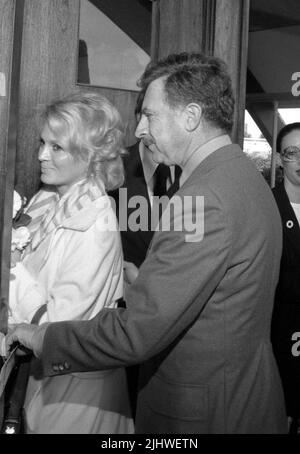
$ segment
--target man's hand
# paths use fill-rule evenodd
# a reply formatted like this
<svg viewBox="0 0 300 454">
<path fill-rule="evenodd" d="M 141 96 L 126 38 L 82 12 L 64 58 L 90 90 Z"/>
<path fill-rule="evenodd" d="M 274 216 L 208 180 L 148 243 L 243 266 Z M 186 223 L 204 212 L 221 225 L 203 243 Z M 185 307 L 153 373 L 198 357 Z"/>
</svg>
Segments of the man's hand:
<svg viewBox="0 0 300 454">
<path fill-rule="evenodd" d="M 5 339 L 6 347 L 6 352 L 8 356 L 10 350 L 14 347 L 16 343 L 19 343 L 26 348 L 30 350 L 34 350 L 34 345 L 33 341 L 34 335 L 38 329 L 38 326 L 23 323 L 14 326 L 7 335 Z"/>
<path fill-rule="evenodd" d="M 123 270 L 124 268 L 124 279 L 127 284 L 132 284 L 138 276 L 139 272 L 138 268 L 132 263 L 130 262 L 124 261 Z"/>
</svg>

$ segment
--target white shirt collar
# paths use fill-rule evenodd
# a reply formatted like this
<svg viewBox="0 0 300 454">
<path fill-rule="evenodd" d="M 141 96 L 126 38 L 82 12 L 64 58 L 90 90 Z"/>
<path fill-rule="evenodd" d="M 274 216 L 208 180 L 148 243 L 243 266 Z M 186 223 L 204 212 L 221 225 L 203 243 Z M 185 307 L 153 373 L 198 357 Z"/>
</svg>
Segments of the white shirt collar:
<svg viewBox="0 0 300 454">
<path fill-rule="evenodd" d="M 230 138 L 227 134 L 223 134 L 208 141 L 195 150 L 193 154 L 189 158 L 182 170 L 182 173 L 180 181 L 180 186 L 184 183 L 203 160 L 215 151 L 225 146 L 232 144 L 232 142 Z"/>
</svg>

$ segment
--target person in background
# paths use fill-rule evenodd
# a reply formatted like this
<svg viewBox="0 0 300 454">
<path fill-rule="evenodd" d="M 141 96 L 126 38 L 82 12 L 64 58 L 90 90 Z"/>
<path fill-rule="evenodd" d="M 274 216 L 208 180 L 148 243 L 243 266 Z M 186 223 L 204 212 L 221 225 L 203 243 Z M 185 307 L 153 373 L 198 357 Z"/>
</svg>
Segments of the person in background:
<svg viewBox="0 0 300 454">
<path fill-rule="evenodd" d="M 46 374 L 64 376 L 70 372 L 104 369 L 140 363 L 139 386 L 136 419 L 136 433 L 209 433 L 286 433 L 287 424 L 282 387 L 270 340 L 271 317 L 280 264 L 282 235 L 280 216 L 272 194 L 263 178 L 239 147 L 233 144 L 229 136 L 233 124 L 234 102 L 231 81 L 225 63 L 216 58 L 196 53 L 180 53 L 149 64 L 140 81 L 141 88 L 145 90 L 141 118 L 135 134 L 147 147 L 155 162 L 180 166 L 182 171 L 180 188 L 163 213 L 159 228 L 155 233 L 148 254 L 126 296 L 126 309 L 105 310 L 89 321 L 59 322 L 37 327 L 23 323 L 7 336 L 7 347 L 17 340 L 32 350 L 41 360 Z"/>
<path fill-rule="evenodd" d="M 299 346 L 300 332 L 300 212 L 300 121 L 284 126 L 277 136 L 277 150 L 279 154 L 283 171 L 283 181 L 272 190 L 281 215 L 283 230 L 283 247 L 279 280 L 275 296 L 275 302 L 272 323 L 272 340 L 275 356 L 277 360 L 284 390 L 287 413 L 290 418 L 290 433 L 300 433 L 300 363 L 299 358 L 300 350 Z"/>
<path fill-rule="evenodd" d="M 121 236 L 125 262 L 125 269 L 133 270 L 133 276 L 136 278 L 139 268 L 145 260 L 148 250 L 150 244 L 154 234 L 154 230 L 151 226 L 151 213 L 153 205 L 153 196 L 160 197 L 164 195 L 171 197 L 179 189 L 181 170 L 179 166 L 173 166 L 169 167 L 164 164 L 159 164 L 153 160 L 152 155 L 143 141 L 140 140 L 128 148 L 128 154 L 124 156 L 125 180 L 123 186 L 119 189 L 111 193 L 116 202 L 118 217 L 120 217 L 120 212 L 124 207 L 122 204 L 119 206 L 120 197 L 118 192 L 124 188 L 127 190 L 127 199 L 129 200 L 137 196 L 142 196 L 146 200 L 148 208 L 148 220 L 146 229 L 140 228 L 134 231 L 127 225 L 125 229 L 121 230 Z M 138 93 L 135 111 L 135 117 L 138 125 L 141 115 L 142 105 L 145 94 L 143 90 Z M 126 218 L 127 222 L 136 207 L 133 206 L 127 206 Z M 129 267 L 134 264 L 136 269 L 134 274 L 134 267 Z"/>
<path fill-rule="evenodd" d="M 158 197 L 165 196 L 171 197 L 179 189 L 181 170 L 179 166 L 175 166 L 169 167 L 164 164 L 158 164 L 152 158 L 151 152 L 149 151 L 143 141 L 140 140 L 128 148 L 128 154 L 124 155 L 125 180 L 123 186 L 109 194 L 114 198 L 116 204 L 118 220 L 121 216 L 126 219 L 126 228 L 121 229 L 121 236 L 124 258 L 125 300 L 121 304 L 126 305 L 126 291 L 138 276 L 138 270 L 144 261 L 154 234 L 154 230 L 151 225 L 153 202 L 154 196 Z M 125 216 L 120 211 L 125 209 L 125 204 L 121 203 L 122 198 L 118 193 L 126 188 L 127 193 L 127 201 L 132 200 L 137 196 L 143 197 L 146 203 L 147 209 L 147 216 L 146 229 L 139 228 L 133 231 L 128 224 L 130 217 L 134 212 L 136 207 L 126 203 L 126 209 Z M 128 383 L 131 399 L 133 412 L 135 415 L 138 381 L 138 366 L 134 366 L 127 369 L 128 375 Z M 142 105 L 145 94 L 143 90 L 139 92 L 136 103 L 135 116 L 137 124 L 139 123 L 141 116 Z"/>
<path fill-rule="evenodd" d="M 24 270 L 44 289 L 43 298 L 33 298 L 29 305 L 28 298 L 15 298 L 11 311 L 11 322 L 31 320 L 36 310 L 44 309 L 39 323 L 66 320 L 89 320 L 105 307 L 113 311 L 123 293 L 123 265 L 121 243 L 114 213 L 106 191 L 120 186 L 124 179 L 122 156 L 124 152 L 122 126 L 119 114 L 106 98 L 94 93 L 71 95 L 48 106 L 43 117 L 38 158 L 41 165 L 41 181 L 45 185 L 31 200 L 27 212 L 32 219 L 28 227 L 33 238 L 26 249 L 16 273 L 16 279 L 27 279 Z M 27 433 L 32 434 L 124 434 L 133 432 L 133 422 L 131 415 L 124 367 L 86 373 L 71 373 L 63 377 L 43 377 L 41 361 L 36 360 L 32 362 L 25 404 Z"/>
</svg>

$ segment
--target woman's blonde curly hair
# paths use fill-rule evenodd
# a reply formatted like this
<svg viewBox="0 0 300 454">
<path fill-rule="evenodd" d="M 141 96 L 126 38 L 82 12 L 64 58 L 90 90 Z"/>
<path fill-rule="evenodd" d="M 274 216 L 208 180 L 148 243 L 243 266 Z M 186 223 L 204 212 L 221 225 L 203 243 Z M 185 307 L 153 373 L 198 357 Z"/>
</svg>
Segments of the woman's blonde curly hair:
<svg viewBox="0 0 300 454">
<path fill-rule="evenodd" d="M 69 150 L 75 158 L 80 158 L 89 162 L 88 177 L 94 178 L 96 182 L 103 182 L 107 191 L 115 189 L 122 185 L 124 181 L 124 172 L 122 156 L 126 153 L 123 143 L 124 135 L 122 121 L 119 113 L 115 107 L 103 96 L 93 92 L 85 93 L 78 92 L 67 96 L 60 100 L 54 102 L 46 107 L 43 118 L 50 130 L 55 134 L 67 141 Z"/>
</svg>

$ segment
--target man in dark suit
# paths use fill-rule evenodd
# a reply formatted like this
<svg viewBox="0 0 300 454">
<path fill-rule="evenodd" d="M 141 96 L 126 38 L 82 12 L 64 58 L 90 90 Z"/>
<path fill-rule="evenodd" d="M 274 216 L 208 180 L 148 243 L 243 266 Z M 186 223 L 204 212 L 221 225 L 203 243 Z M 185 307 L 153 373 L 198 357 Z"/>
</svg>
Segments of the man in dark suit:
<svg viewBox="0 0 300 454">
<path fill-rule="evenodd" d="M 145 92 L 141 118 L 135 134 L 148 148 L 156 162 L 168 165 L 179 165 L 182 169 L 181 186 L 163 213 L 160 230 L 155 233 L 148 255 L 126 297 L 127 309 L 105 310 L 91 321 L 54 323 L 36 328 L 30 325 L 20 325 L 7 339 L 8 346 L 17 339 L 42 358 L 45 375 L 57 375 L 78 371 L 102 369 L 140 363 L 141 367 L 135 431 L 142 433 L 281 433 L 286 431 L 286 418 L 281 384 L 270 341 L 270 324 L 274 294 L 278 278 L 281 252 L 281 226 L 279 213 L 270 190 L 262 177 L 237 145 L 233 145 L 228 134 L 232 128 L 234 105 L 230 78 L 223 62 L 215 58 L 193 53 L 172 55 L 147 67 L 140 83 Z"/>
<path fill-rule="evenodd" d="M 142 230 L 132 231 L 128 228 L 122 229 L 121 234 L 124 257 L 125 261 L 132 263 L 139 268 L 145 259 L 147 251 L 153 235 L 149 223 L 151 216 L 151 208 L 147 185 L 145 178 L 142 161 L 139 148 L 140 144 L 139 142 L 128 148 L 128 155 L 124 157 L 125 179 L 124 187 L 127 189 L 127 196 L 128 200 L 138 195 L 144 197 L 147 202 L 148 210 L 148 223 L 146 230 Z M 129 206 L 127 219 L 134 212 L 135 208 Z M 122 209 L 122 205 L 120 208 L 117 202 L 118 210 Z M 118 202 L 119 197 L 116 197 Z M 115 192 L 119 193 L 119 190 Z"/>
</svg>

